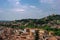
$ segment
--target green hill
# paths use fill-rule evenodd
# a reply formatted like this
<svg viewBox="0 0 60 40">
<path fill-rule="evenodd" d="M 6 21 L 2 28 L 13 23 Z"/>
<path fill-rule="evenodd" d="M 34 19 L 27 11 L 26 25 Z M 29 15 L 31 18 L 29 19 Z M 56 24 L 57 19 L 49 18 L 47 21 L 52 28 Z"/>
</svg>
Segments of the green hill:
<svg viewBox="0 0 60 40">
<path fill-rule="evenodd" d="M 43 26 L 43 25 L 49 25 L 49 26 L 60 25 L 60 15 L 49 15 L 49 16 L 40 19 L 22 19 L 22 20 L 15 20 L 15 22 L 19 22 L 22 23 L 23 25 L 28 24 L 29 25 L 31 24 L 31 25 L 35 25 L 35 26 Z M 50 25 L 49 24 L 50 24 Z"/>
<path fill-rule="evenodd" d="M 49 16 L 39 19 L 26 19 L 18 20 L 7 22 L 1 22 L 0 20 L 0 26 L 9 27 L 14 28 L 18 28 L 23 29 L 28 27 L 29 28 L 40 28 L 44 29 L 48 31 L 54 31 L 55 35 L 56 35 L 60 36 L 60 15 L 49 15 Z"/>
</svg>

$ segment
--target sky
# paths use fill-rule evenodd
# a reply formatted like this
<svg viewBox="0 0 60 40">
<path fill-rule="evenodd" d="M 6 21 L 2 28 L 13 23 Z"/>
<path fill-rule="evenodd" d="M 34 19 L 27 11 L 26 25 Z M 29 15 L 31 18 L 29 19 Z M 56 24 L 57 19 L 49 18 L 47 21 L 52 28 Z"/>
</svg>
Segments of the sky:
<svg viewBox="0 0 60 40">
<path fill-rule="evenodd" d="M 14 20 L 27 19 L 29 18 L 34 19 L 39 19 L 45 17 L 49 15 L 56 14 L 60 14 L 60 0 L 0 0 L 0 20 Z"/>
</svg>

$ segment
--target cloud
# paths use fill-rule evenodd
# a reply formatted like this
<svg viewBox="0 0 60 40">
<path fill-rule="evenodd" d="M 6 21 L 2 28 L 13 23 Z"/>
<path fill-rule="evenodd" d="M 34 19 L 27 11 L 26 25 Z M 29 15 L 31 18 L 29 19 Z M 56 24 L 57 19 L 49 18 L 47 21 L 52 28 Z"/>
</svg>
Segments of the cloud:
<svg viewBox="0 0 60 40">
<path fill-rule="evenodd" d="M 16 2 L 17 5 L 21 3 L 18 2 L 20 1 Z"/>
<path fill-rule="evenodd" d="M 21 5 L 20 4 L 20 0 L 8 0 L 9 4 L 14 7 Z"/>
<path fill-rule="evenodd" d="M 51 8 L 53 8 L 55 10 L 60 10 L 60 0 L 54 0 L 54 3 L 51 4 Z"/>
<path fill-rule="evenodd" d="M 15 12 L 24 12 L 25 10 L 25 9 L 13 8 L 15 9 L 11 9 L 10 11 Z"/>
<path fill-rule="evenodd" d="M 31 8 L 36 8 L 36 6 L 30 5 Z"/>
<path fill-rule="evenodd" d="M 17 9 L 14 11 L 20 12 L 24 12 L 24 9 Z"/>
<path fill-rule="evenodd" d="M 22 9 L 17 9 L 16 11 L 20 12 L 24 12 L 26 10 Z"/>
<path fill-rule="evenodd" d="M 52 15 L 53 12 L 54 13 L 58 13 L 56 14 L 60 13 L 59 9 L 60 11 L 60 0 L 39 0 L 39 1 L 41 5 L 40 6 L 42 5 L 41 9 L 46 10 L 45 12 L 50 11 Z"/>
<path fill-rule="evenodd" d="M 39 0 L 41 4 L 42 3 L 49 3 L 49 4 L 53 3 L 54 0 Z"/>
<path fill-rule="evenodd" d="M 3 10 L 2 9 L 0 9 L 0 17 L 5 20 L 6 19 L 12 20 L 12 19 L 14 20 L 14 19 L 24 19 L 24 18 L 40 18 L 52 14 L 55 10 L 58 10 L 57 12 L 58 13 L 58 11 L 60 12 L 59 10 L 60 10 L 59 8 L 60 8 L 60 0 L 39 0 L 40 3 L 37 6 L 36 3 L 34 3 L 35 5 L 30 4 L 29 2 L 28 4 L 25 5 L 25 4 L 23 5 L 21 4 L 21 0 L 8 0 L 8 2 L 9 4 L 7 4 L 7 7 L 5 9 L 3 8 Z M 8 5 L 10 6 L 8 7 Z M 53 8 L 53 10 L 51 10 Z M 32 0 L 33 1 L 33 0 Z M 51 11 L 50 10 L 51 10 Z M 53 11 L 54 10 L 54 11 Z"/>
</svg>

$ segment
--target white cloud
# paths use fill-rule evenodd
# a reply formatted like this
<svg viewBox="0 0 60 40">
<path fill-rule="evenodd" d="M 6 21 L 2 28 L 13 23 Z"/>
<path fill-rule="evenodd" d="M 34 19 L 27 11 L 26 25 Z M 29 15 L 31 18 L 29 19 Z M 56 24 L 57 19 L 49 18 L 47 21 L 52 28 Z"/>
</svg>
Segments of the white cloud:
<svg viewBox="0 0 60 40">
<path fill-rule="evenodd" d="M 16 2 L 17 5 L 21 3 L 17 2 Z"/>
<path fill-rule="evenodd" d="M 24 12 L 26 10 L 22 9 L 16 9 L 17 12 Z"/>
<path fill-rule="evenodd" d="M 9 3 L 13 6 L 19 6 L 20 4 L 20 0 L 8 0 Z"/>
<path fill-rule="evenodd" d="M 32 8 L 36 8 L 36 6 L 31 5 L 30 7 Z"/>
<path fill-rule="evenodd" d="M 41 4 L 42 3 L 49 3 L 49 4 L 53 3 L 54 0 L 39 0 Z"/>
<path fill-rule="evenodd" d="M 26 10 L 24 9 L 14 8 L 9 11 L 16 12 L 24 12 Z"/>
</svg>

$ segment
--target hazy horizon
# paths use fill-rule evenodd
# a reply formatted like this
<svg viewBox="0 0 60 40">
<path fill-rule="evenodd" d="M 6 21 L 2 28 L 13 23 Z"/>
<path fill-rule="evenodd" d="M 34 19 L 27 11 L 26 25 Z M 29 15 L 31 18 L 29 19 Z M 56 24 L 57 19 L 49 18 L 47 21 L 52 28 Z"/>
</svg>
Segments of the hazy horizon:
<svg viewBox="0 0 60 40">
<path fill-rule="evenodd" d="M 49 15 L 56 14 L 60 14 L 60 0 L 0 0 L 0 20 L 14 20 L 27 19 L 29 18 L 34 19 L 39 19 L 45 17 Z"/>
</svg>

